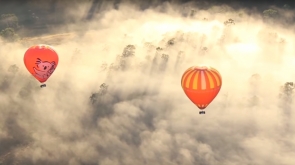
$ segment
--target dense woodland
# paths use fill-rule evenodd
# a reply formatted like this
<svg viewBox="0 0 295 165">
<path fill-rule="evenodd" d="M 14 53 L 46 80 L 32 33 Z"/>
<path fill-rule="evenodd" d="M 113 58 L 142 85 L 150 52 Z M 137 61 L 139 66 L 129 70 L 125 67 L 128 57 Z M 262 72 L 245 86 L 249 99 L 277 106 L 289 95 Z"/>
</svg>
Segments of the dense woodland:
<svg viewBox="0 0 295 165">
<path fill-rule="evenodd" d="M 53 31 L 60 25 L 72 24 L 84 23 L 94 18 L 95 15 L 103 12 L 107 8 L 112 7 L 117 9 L 122 0 L 103 1 L 97 0 L 24 0 L 20 1 L 14 0 L 6 1 L 8 0 L 0 0 L 0 8 L 1 20 L 0 29 L 5 31 L 5 28 L 13 28 L 1 33 L 6 38 L 16 32 L 21 37 L 29 37 L 33 36 L 44 35 Z M 276 6 L 281 9 L 290 10 L 293 8 L 293 2 L 286 3 L 282 1 L 260 1 L 261 3 L 257 4 L 253 4 L 249 2 L 240 2 L 230 1 L 230 4 L 226 1 L 203 1 L 190 2 L 186 1 L 176 1 L 179 3 L 188 3 L 196 6 L 199 8 L 209 8 L 213 4 L 220 5 L 223 3 L 230 6 L 235 9 L 244 8 L 255 9 L 252 11 L 256 11 L 268 17 L 278 17 L 280 14 L 277 9 L 271 9 Z M 141 8 L 143 10 L 149 7 L 156 6 L 163 2 L 154 0 L 149 2 L 145 1 L 130 0 L 128 2 L 137 3 Z M 184 13 L 189 13 L 186 15 L 192 15 L 191 11 L 186 8 Z M 69 10 L 76 10 L 80 12 L 69 14 Z M 13 37 L 12 41 L 20 37 Z M 64 28 L 63 32 L 70 30 Z"/>
<path fill-rule="evenodd" d="M 128 43 L 123 43 L 126 45 L 120 52 L 115 60 L 110 63 L 103 62 L 97 73 L 106 73 L 106 78 L 104 82 L 92 90 L 92 93 L 87 93 L 88 104 L 86 105 L 87 113 L 77 120 L 75 114 L 81 110 L 76 107 L 67 109 L 65 107 L 73 103 L 69 97 L 76 99 L 78 95 L 70 90 L 72 82 L 67 79 L 62 79 L 55 91 L 67 91 L 62 95 L 56 94 L 56 104 L 60 104 L 61 109 L 56 110 L 65 113 L 69 112 L 73 118 L 65 118 L 65 124 L 74 125 L 73 130 L 64 133 L 59 125 L 54 125 L 48 120 L 43 121 L 34 116 L 40 109 L 34 111 L 36 103 L 34 98 L 41 93 L 38 87 L 38 83 L 28 74 L 21 74 L 19 66 L 12 64 L 7 68 L 0 65 L 0 92 L 7 97 L 8 104 L 0 107 L 3 114 L 1 129 L 6 131 L 7 136 L 1 135 L 0 144 L 0 165 L 20 164 L 24 165 L 41 164 L 82 164 L 86 165 L 99 164 L 95 160 L 102 161 L 107 158 L 111 160 L 123 159 L 127 155 L 136 160 L 138 151 L 130 152 L 131 148 L 138 148 L 147 141 L 148 146 L 143 146 L 141 150 L 153 152 L 149 147 L 152 143 L 141 137 L 141 132 L 155 132 L 159 129 L 156 120 L 168 122 L 169 112 L 174 103 L 168 99 L 164 100 L 155 97 L 163 86 L 163 77 L 167 76 L 169 71 L 175 74 L 182 72 L 181 68 L 184 64 L 188 54 L 185 49 L 178 47 L 181 42 L 191 47 L 195 46 L 193 42 L 199 47 L 194 50 L 201 54 L 206 54 L 213 48 L 203 43 L 206 38 L 202 35 L 194 35 L 190 33 L 177 33 L 163 38 L 161 47 L 155 43 L 145 43 L 144 49 Z M 15 42 L 24 37 L 31 37 L 52 32 L 53 28 L 60 25 L 84 23 L 94 18 L 93 16 L 104 10 L 106 3 L 96 0 L 12 0 L 8 2 L 0 0 L 0 12 L 1 18 L 0 27 L 2 39 L 7 42 Z M 185 134 L 185 137 L 190 136 L 194 139 L 200 140 L 202 145 L 207 143 L 218 153 L 223 153 L 222 158 L 231 159 L 233 154 L 232 150 L 224 150 L 224 144 L 235 145 L 237 139 L 230 137 L 234 134 L 251 137 L 257 133 L 252 118 L 248 123 L 236 124 L 238 129 L 231 132 L 227 129 L 230 125 L 223 128 L 219 138 L 222 145 L 218 146 L 215 138 L 217 135 L 215 130 L 211 132 L 202 131 L 198 132 L 183 126 L 178 127 L 182 130 L 192 130 Z M 266 4 L 256 4 L 257 12 L 263 16 L 264 20 L 273 23 L 278 23 L 283 10 L 292 10 L 292 3 L 287 4 L 278 1 L 277 7 L 262 6 Z M 118 114 L 112 106 L 121 102 L 137 101 L 137 97 L 143 100 L 150 97 L 153 104 L 142 105 L 141 116 Z M 286 118 L 282 124 L 288 124 L 290 108 L 293 103 L 295 85 L 291 82 L 287 82 L 281 86 L 279 95 Z M 118 75 L 122 75 L 133 70 L 136 76 L 133 81 L 143 80 L 140 89 L 121 91 L 125 86 L 116 82 Z M 172 147 L 166 150 L 173 151 L 170 158 L 178 164 L 187 164 L 182 159 L 178 160 L 179 154 L 175 153 L 186 147 L 186 140 L 178 142 L 175 137 Z M 40 134 L 38 126 L 48 134 L 58 138 L 54 143 L 52 150 L 36 138 L 36 134 Z M 192 150 L 194 161 L 201 164 L 203 159 L 207 162 L 208 153 L 193 149 L 199 147 L 188 143 L 188 150 Z M 71 55 L 72 64 L 69 69 L 76 67 L 86 53 L 82 50 L 76 49 Z M 245 106 L 251 108 L 261 104 L 259 95 L 253 94 Z M 116 131 L 123 129 L 122 134 L 108 134 L 110 127 L 105 127 L 109 123 L 103 122 L 99 126 L 97 121 L 108 121 L 119 125 L 111 125 Z M 85 148 L 89 149 L 95 148 L 99 154 L 94 154 L 95 158 L 87 157 L 89 150 L 82 150 L 79 142 L 89 143 Z M 115 142 L 97 138 L 106 135 L 118 136 L 123 149 Z M 81 3 L 86 4 L 84 12 L 76 14 L 66 14 L 70 9 L 77 8 Z M 240 23 L 231 18 L 222 21 L 229 28 Z M 177 133 L 177 125 L 171 125 L 171 128 L 167 128 L 167 132 L 181 137 L 181 133 Z M 184 17 L 194 17 L 195 11 L 188 8 L 184 13 Z M 260 77 L 257 73 L 250 78 L 250 85 L 254 85 Z M 227 42 L 227 38 L 223 34 L 218 41 L 221 48 Z M 270 34 L 266 42 L 281 39 L 276 34 Z M 219 106 L 223 109 L 234 106 L 229 103 L 227 94 L 225 103 Z M 141 62 L 136 59 L 142 52 L 135 52 L 139 49 L 143 49 L 145 57 Z M 236 147 L 234 151 L 243 156 L 247 154 L 244 148 L 240 149 Z M 143 162 L 155 164 L 150 157 L 143 161 L 139 160 L 136 164 L 144 164 Z M 157 1 L 150 4 L 139 2 L 143 10 L 150 5 L 156 5 Z M 194 128 L 199 127 L 196 123 L 191 124 L 188 118 L 184 120 Z M 112 5 L 116 9 L 120 1 L 114 0 Z M 51 113 L 42 113 L 48 118 L 55 118 Z M 155 156 L 161 164 L 170 163 Z M 283 43 L 283 39 L 272 45 L 276 46 Z M 122 121 L 131 121 L 129 125 L 124 125 Z M 174 114 L 173 123 L 179 123 Z M 93 138 L 95 142 L 90 143 L 93 134 L 98 134 Z M 61 150 L 63 145 L 69 148 L 69 150 Z M 206 127 L 202 129 L 210 128 L 210 124 L 206 123 Z M 276 133 L 285 137 L 287 133 Z M 207 136 L 215 139 L 206 141 Z M 219 125 L 218 120 L 214 120 L 215 125 Z M 243 6 L 254 7 L 249 3 Z M 136 127 L 131 129 L 132 121 Z M 22 126 L 17 122 L 25 121 Z M 153 135 L 157 141 L 161 138 Z M 291 22 L 295 19 L 291 18 L 287 21 Z M 243 134 L 242 130 L 250 130 Z M 154 152 L 162 154 L 161 150 Z M 37 153 L 43 148 L 44 152 Z M 167 67 L 170 62 L 172 68 Z M 134 165 L 128 161 L 127 165 Z M 30 125 L 29 129 L 23 126 Z M 81 128 L 82 132 L 75 131 Z M 199 39 L 197 43 L 193 38 Z M 242 108 L 236 107 L 235 111 Z M 256 110 L 258 115 L 261 110 Z M 127 149 L 127 145 L 133 146 Z M 198 156 L 205 153 L 205 156 Z M 27 157 L 20 157 L 27 154 Z M 121 162 L 116 164 L 126 164 Z M 59 100 L 63 101 L 62 105 Z"/>
</svg>

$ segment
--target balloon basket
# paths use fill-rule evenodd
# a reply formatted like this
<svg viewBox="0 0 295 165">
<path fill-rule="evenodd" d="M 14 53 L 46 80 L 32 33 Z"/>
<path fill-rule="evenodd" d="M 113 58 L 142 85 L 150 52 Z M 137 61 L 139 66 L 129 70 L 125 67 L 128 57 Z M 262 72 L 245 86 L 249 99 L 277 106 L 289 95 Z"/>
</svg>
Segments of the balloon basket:
<svg viewBox="0 0 295 165">
<path fill-rule="evenodd" d="M 40 84 L 40 88 L 46 87 L 46 84 L 42 84 L 41 86 Z"/>
<path fill-rule="evenodd" d="M 199 111 L 199 114 L 205 114 L 205 111 Z"/>
</svg>

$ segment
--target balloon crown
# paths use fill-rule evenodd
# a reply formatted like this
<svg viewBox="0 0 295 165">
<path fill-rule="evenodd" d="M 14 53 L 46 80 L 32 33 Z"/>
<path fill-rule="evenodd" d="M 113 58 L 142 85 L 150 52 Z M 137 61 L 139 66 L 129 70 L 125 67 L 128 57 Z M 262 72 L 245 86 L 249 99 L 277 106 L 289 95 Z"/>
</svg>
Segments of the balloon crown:
<svg viewBox="0 0 295 165">
<path fill-rule="evenodd" d="M 206 66 L 205 66 L 195 66 L 194 69 L 197 70 L 206 70 L 210 68 Z"/>
<path fill-rule="evenodd" d="M 52 46 L 44 44 L 37 44 L 39 45 L 34 45 L 29 48 L 37 49 L 35 48 L 40 49 L 49 49 L 53 51 L 55 51 Z"/>
</svg>

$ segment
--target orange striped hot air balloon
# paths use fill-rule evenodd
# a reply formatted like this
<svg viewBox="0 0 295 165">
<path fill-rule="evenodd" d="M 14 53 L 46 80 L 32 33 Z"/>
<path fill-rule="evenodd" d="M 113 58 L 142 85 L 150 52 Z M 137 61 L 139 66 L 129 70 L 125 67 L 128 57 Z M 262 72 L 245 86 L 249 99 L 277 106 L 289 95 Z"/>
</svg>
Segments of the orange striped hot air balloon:
<svg viewBox="0 0 295 165">
<path fill-rule="evenodd" d="M 211 67 L 201 66 L 194 66 L 192 67 L 191 67 L 185 71 L 182 77 L 181 84 L 184 91 L 188 98 L 201 110 L 205 109 L 213 100 L 217 95 L 219 92 L 221 88 L 222 83 L 222 79 L 220 73 L 215 69 Z M 201 111 L 200 114 L 205 113 L 205 111 Z"/>
</svg>

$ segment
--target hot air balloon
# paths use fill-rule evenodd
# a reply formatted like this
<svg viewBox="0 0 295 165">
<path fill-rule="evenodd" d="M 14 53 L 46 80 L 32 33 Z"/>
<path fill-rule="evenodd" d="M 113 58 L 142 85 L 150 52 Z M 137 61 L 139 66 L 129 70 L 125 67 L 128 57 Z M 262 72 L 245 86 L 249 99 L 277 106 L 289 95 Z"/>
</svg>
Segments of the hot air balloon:
<svg viewBox="0 0 295 165">
<path fill-rule="evenodd" d="M 59 58 L 58 60 L 58 55 L 55 50 L 51 46 L 42 44 L 38 45 L 31 46 L 25 53 L 24 56 L 24 63 L 28 71 L 41 83 L 42 83 L 46 82 L 48 78 L 52 75 L 56 68 L 58 64 Z M 46 84 L 43 84 L 39 87 L 46 87 Z"/>
<path fill-rule="evenodd" d="M 200 110 L 199 114 L 205 114 L 205 113 L 204 109 L 212 102 L 219 92 L 221 88 L 222 83 L 222 79 L 220 73 L 215 69 L 211 67 L 201 66 L 194 66 L 189 68 L 184 72 L 184 73 L 182 77 L 181 84 L 184 91 L 187 96 Z"/>
</svg>

